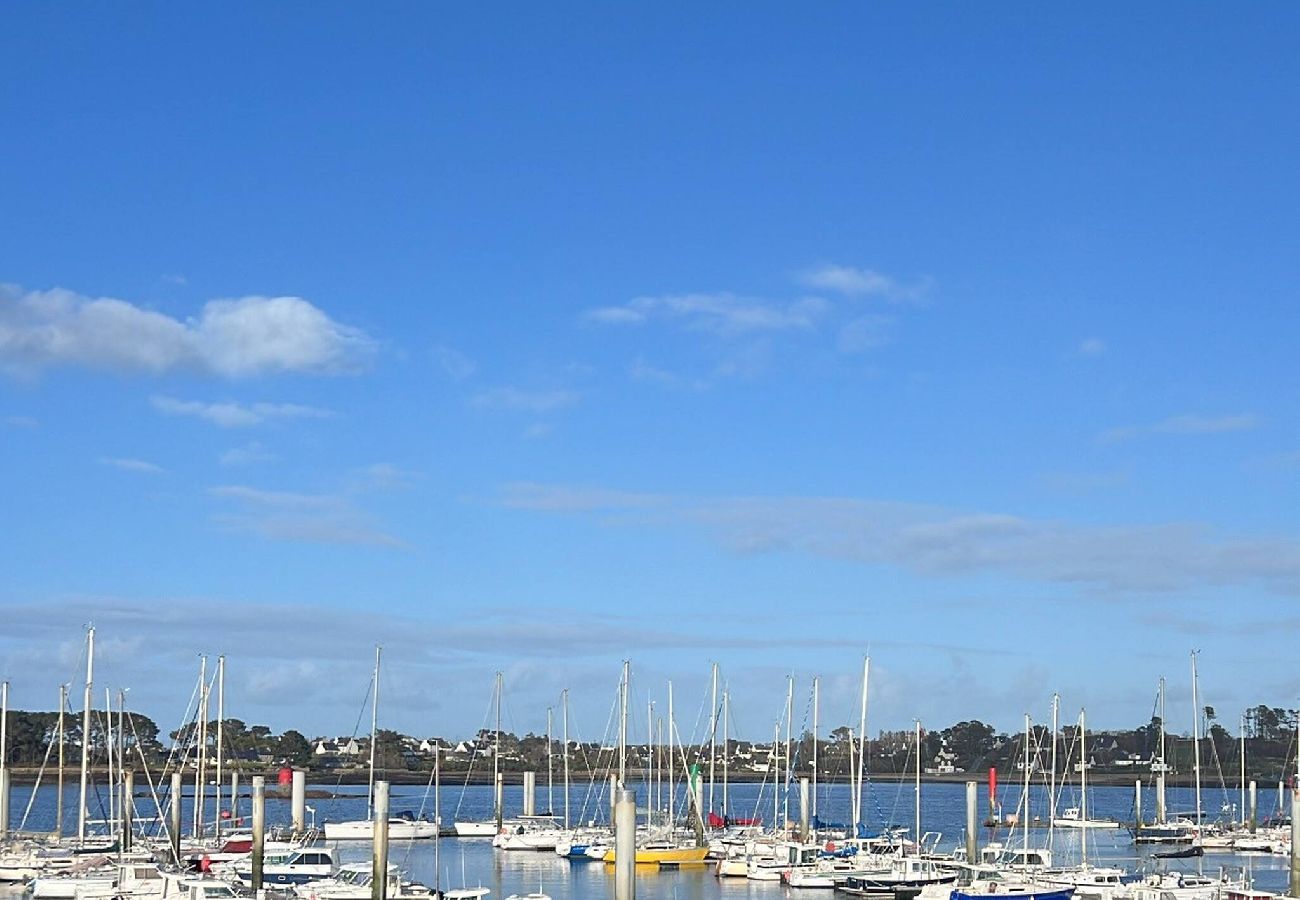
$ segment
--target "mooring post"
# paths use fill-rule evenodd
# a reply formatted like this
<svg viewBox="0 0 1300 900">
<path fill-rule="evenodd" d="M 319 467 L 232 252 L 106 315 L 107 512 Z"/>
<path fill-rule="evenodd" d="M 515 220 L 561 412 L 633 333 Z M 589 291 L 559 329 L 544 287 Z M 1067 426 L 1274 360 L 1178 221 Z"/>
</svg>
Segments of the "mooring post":
<svg viewBox="0 0 1300 900">
<path fill-rule="evenodd" d="M 372 890 L 372 900 L 387 900 L 388 884 L 388 833 L 389 811 L 389 781 L 377 781 L 375 785 L 373 831 Z"/>
<path fill-rule="evenodd" d="M 1251 780 L 1249 783 L 1248 801 L 1249 805 L 1249 833 L 1255 834 L 1257 827 L 1257 784 L 1255 780 Z"/>
<path fill-rule="evenodd" d="M 265 776 L 252 776 L 252 839 L 251 888 L 255 893 L 263 889 L 263 879 L 265 840 Z"/>
<path fill-rule="evenodd" d="M 801 842 L 808 842 L 810 835 L 810 779 L 806 777 L 800 777 L 800 838 Z"/>
<path fill-rule="evenodd" d="M 295 769 L 292 774 L 291 799 L 291 807 L 292 829 L 295 835 L 301 836 L 306 832 L 305 822 L 306 776 L 306 771 Z"/>
<path fill-rule="evenodd" d="M 178 865 L 181 860 L 182 782 L 182 773 L 174 772 L 171 777 L 170 796 L 171 803 L 170 812 L 170 836 L 174 858 Z"/>
<path fill-rule="evenodd" d="M 1135 782 L 1135 798 L 1134 802 L 1135 814 L 1135 830 L 1140 830 L 1143 826 L 1142 793 L 1142 783 L 1140 779 Z"/>
<path fill-rule="evenodd" d="M 977 818 L 978 804 L 978 782 L 969 780 L 966 784 L 966 858 L 968 864 L 973 865 L 977 863 L 978 851 L 978 822 Z"/>
<path fill-rule="evenodd" d="M 120 849 L 124 852 L 131 852 L 133 837 L 134 775 L 132 770 L 127 769 L 123 774 L 123 793 L 121 807 L 122 828 Z"/>
<path fill-rule="evenodd" d="M 523 794 L 522 807 L 524 816 L 533 816 L 535 813 L 536 797 L 536 773 L 532 771 L 527 771 L 523 773 Z"/>
<path fill-rule="evenodd" d="M 496 827 L 498 833 L 502 832 L 503 822 L 503 774 L 499 772 L 495 775 L 494 794 L 494 799 Z"/>
<path fill-rule="evenodd" d="M 617 795 L 615 806 L 615 900 L 635 900 L 636 812 L 636 793 L 630 790 L 620 790 Z"/>
</svg>

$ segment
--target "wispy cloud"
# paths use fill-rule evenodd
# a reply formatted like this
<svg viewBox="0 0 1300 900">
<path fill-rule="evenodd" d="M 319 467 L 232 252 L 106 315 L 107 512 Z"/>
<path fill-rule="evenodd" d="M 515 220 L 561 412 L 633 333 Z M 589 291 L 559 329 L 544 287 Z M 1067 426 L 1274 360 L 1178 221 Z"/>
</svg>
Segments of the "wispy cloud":
<svg viewBox="0 0 1300 900">
<path fill-rule="evenodd" d="M 99 464 L 124 471 L 150 475 L 168 475 L 168 470 L 154 463 L 134 458 L 124 458 L 102 457 L 97 460 Z"/>
<path fill-rule="evenodd" d="M 330 493 L 304 493 L 256 488 L 245 485 L 219 485 L 208 489 L 212 497 L 234 504 L 236 511 L 217 515 L 214 519 L 220 526 L 233 532 L 252 534 L 269 540 L 314 543 L 405 547 L 404 542 L 372 524 L 368 517 L 354 506 L 346 495 Z"/>
<path fill-rule="evenodd" d="M 217 402 L 186 401 L 164 396 L 154 396 L 151 401 L 156 410 L 167 415 L 196 417 L 225 428 L 246 427 L 257 425 L 272 419 L 319 419 L 332 417 L 333 413 L 329 410 L 298 404 L 264 402 L 245 404 L 231 401 Z"/>
<path fill-rule="evenodd" d="M 463 353 L 447 345 L 439 344 L 434 347 L 432 352 L 435 359 L 448 377 L 453 381 L 458 382 L 463 381 L 475 375 L 478 370 L 477 364 Z"/>
<path fill-rule="evenodd" d="M 230 467 L 248 465 L 274 461 L 278 458 L 275 454 L 266 449 L 262 443 L 257 441 L 252 441 L 247 444 L 227 450 L 220 457 L 220 465 Z"/>
<path fill-rule="evenodd" d="M 911 283 L 903 283 L 894 278 L 870 269 L 828 263 L 816 266 L 802 273 L 798 280 L 803 285 L 810 288 L 838 293 L 847 297 L 877 296 L 893 302 L 916 302 L 924 299 L 932 287 L 932 279 L 927 277 Z"/>
<path fill-rule="evenodd" d="M 637 325 L 656 320 L 675 322 L 690 330 L 703 331 L 723 337 L 735 337 L 752 333 L 813 329 L 831 306 L 822 298 L 808 297 L 782 303 L 743 297 L 729 293 L 697 293 L 693 294 L 638 297 L 622 306 L 597 308 L 587 312 L 584 317 L 589 322 L 608 325 Z"/>
<path fill-rule="evenodd" d="M 2 421 L 7 427 L 26 429 L 35 429 L 39 427 L 39 421 L 33 417 L 20 415 L 13 415 L 9 416 L 5 416 Z"/>
<path fill-rule="evenodd" d="M 500 498 L 504 506 L 545 512 L 591 515 L 610 525 L 677 528 L 688 524 L 704 529 L 735 553 L 799 552 L 831 559 L 898 566 L 923 575 L 944 577 L 987 570 L 1034 581 L 1077 585 L 1120 594 L 1258 585 L 1289 596 L 1300 594 L 1300 541 L 1289 537 L 1249 537 L 1224 535 L 1201 523 L 1094 526 L 994 512 L 967 512 L 911 503 L 831 497 L 775 497 L 694 498 L 623 492 L 600 488 L 527 483 L 507 485 Z"/>
<path fill-rule="evenodd" d="M 1097 438 L 1104 443 L 1115 443 L 1155 435 L 1206 435 L 1253 430 L 1261 423 L 1257 415 L 1250 413 L 1242 413 L 1218 416 L 1208 416 L 1191 414 L 1174 416 L 1150 425 L 1117 427 L 1103 432 Z"/>
<path fill-rule="evenodd" d="M 1105 342 L 1101 339 L 1097 337 L 1091 337 L 1081 340 L 1077 349 L 1077 355 L 1085 357 L 1094 357 L 1103 355 L 1107 349 Z"/>
<path fill-rule="evenodd" d="M 0 369 L 25 376 L 56 367 L 81 367 L 131 373 L 157 374 L 186 370 L 230 379 L 285 372 L 324 375 L 357 372 L 375 349 L 373 341 L 360 330 L 338 323 L 303 298 L 254 296 L 208 301 L 195 317 L 182 320 L 120 299 L 87 297 L 65 289 L 25 292 L 13 285 L 0 285 Z"/>
<path fill-rule="evenodd" d="M 358 473 L 361 479 L 360 488 L 367 490 L 388 491 L 403 490 L 412 486 L 417 478 L 417 473 L 403 469 L 391 463 L 379 462 L 361 468 Z"/>
<path fill-rule="evenodd" d="M 862 353 L 886 345 L 890 339 L 890 332 L 895 320 L 891 317 L 873 314 L 868 314 L 856 318 L 841 327 L 837 339 L 838 349 L 844 353 Z"/>
<path fill-rule="evenodd" d="M 579 401 L 579 393 L 566 389 L 532 390 L 509 386 L 484 389 L 473 395 L 470 401 L 473 406 L 484 409 L 525 412 L 537 414 L 550 412 L 573 406 Z"/>
</svg>

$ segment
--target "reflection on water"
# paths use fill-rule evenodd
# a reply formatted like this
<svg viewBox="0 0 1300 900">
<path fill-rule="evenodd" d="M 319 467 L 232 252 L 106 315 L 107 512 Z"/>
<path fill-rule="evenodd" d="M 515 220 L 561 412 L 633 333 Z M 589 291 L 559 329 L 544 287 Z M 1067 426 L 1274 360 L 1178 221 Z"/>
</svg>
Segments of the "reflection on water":
<svg viewBox="0 0 1300 900">
<path fill-rule="evenodd" d="M 557 899 L 613 896 L 613 868 L 594 862 L 571 863 L 549 852 L 497 851 L 489 839 L 446 839 L 441 841 L 393 842 L 389 857 L 418 882 L 445 887 L 487 885 L 496 899 L 541 889 Z M 667 871 L 642 866 L 638 870 L 638 896 L 644 900 L 667 898 L 694 900 L 795 895 L 830 897 L 827 891 L 792 891 L 775 883 L 715 878 L 709 866 Z M 963 841 L 965 790 L 962 784 L 925 784 L 922 788 L 924 830 L 942 833 L 941 851 L 949 851 Z M 1286 886 L 1288 860 L 1279 856 L 1210 854 L 1200 860 L 1167 861 L 1172 870 L 1217 872 L 1222 865 L 1248 868 L 1260 889 L 1279 890 Z M 872 783 L 862 806 L 872 828 L 911 823 L 914 796 L 911 784 Z M 1118 864 L 1132 871 L 1151 870 L 1156 864 L 1148 847 L 1134 848 L 1125 829 L 1088 832 L 1088 860 Z M 441 799 L 443 821 L 491 818 L 492 790 L 487 786 L 444 787 Z M 317 824 L 365 816 L 366 787 L 315 785 L 342 796 L 308 803 Z M 1101 786 L 1089 792 L 1090 816 L 1132 821 L 1133 789 Z M 730 791 L 731 814 L 773 820 L 773 792 L 758 785 L 733 785 Z M 571 789 L 570 804 L 573 822 L 606 819 L 606 798 L 586 784 Z M 848 820 L 850 795 L 846 785 L 824 786 L 818 792 L 818 815 L 826 821 Z M 422 787 L 393 786 L 391 809 L 433 816 L 432 794 Z M 26 825 L 31 830 L 51 829 L 54 823 L 55 789 L 41 788 L 32 804 Z M 1082 834 L 1076 830 L 1061 830 L 1052 835 L 1055 858 L 1063 864 L 1080 860 Z M 289 803 L 269 790 L 266 816 L 270 825 L 289 823 Z M 342 863 L 369 860 L 369 844 L 350 842 L 337 845 Z M 1215 811 L 1238 801 L 1235 791 L 1205 790 L 1205 809 Z M 16 786 L 10 796 L 16 826 L 28 805 L 31 787 Z M 1190 810 L 1194 802 L 1191 789 L 1169 789 L 1170 810 Z M 563 808 L 561 788 L 557 785 L 549 795 L 542 774 L 537 806 Z M 65 833 L 76 828 L 76 787 L 67 787 L 65 803 Z M 1031 815 L 1047 817 L 1047 790 L 1036 786 L 1031 792 Z M 1276 809 L 1276 790 L 1259 790 L 1261 818 Z M 507 814 L 522 808 L 522 790 L 517 786 L 506 788 Z M 1011 785 L 1000 791 L 1003 808 L 1014 810 L 1020 789 Z M 91 818 L 100 818 L 108 803 L 102 787 L 91 803 Z M 153 802 L 146 787 L 136 801 L 142 817 L 149 817 Z M 791 792 L 788 810 L 781 802 L 780 815 L 798 818 L 797 788 Z M 1048 840 L 1047 830 L 1030 830 L 1030 844 L 1040 846 Z M 1144 818 L 1153 818 L 1153 791 L 1144 790 Z M 1059 803 L 1063 807 L 1079 803 L 1067 786 Z M 188 794 L 181 819 L 188 824 L 193 818 Z M 246 818 L 249 808 L 246 780 L 240 809 Z M 679 787 L 675 808 L 684 809 L 684 794 Z M 981 815 L 987 798 L 981 787 Z M 984 830 L 981 841 L 992 839 Z M 642 785 L 637 794 L 648 796 Z"/>
</svg>

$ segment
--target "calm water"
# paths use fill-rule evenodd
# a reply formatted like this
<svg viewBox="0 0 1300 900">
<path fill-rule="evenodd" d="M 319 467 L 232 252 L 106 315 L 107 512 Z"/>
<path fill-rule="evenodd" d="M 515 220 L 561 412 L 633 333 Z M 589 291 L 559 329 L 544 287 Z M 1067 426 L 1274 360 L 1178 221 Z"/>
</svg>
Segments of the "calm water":
<svg viewBox="0 0 1300 900">
<path fill-rule="evenodd" d="M 496 852 L 487 839 L 442 839 L 436 867 L 434 842 L 393 842 L 389 857 L 417 881 L 449 887 L 481 884 L 490 887 L 495 900 L 541 888 L 557 899 L 612 896 L 612 868 L 598 863 L 571 863 L 550 853 Z M 775 884 L 715 878 L 707 868 L 662 873 L 649 869 L 638 873 L 638 896 L 647 900 L 674 898 L 693 900 L 796 894 L 830 897 L 826 891 L 795 892 Z M 922 787 L 923 830 L 942 833 L 941 850 L 950 850 L 963 840 L 965 788 L 962 784 L 927 784 Z M 863 805 L 871 827 L 912 823 L 914 795 L 912 785 L 871 784 Z M 1135 848 L 1122 831 L 1089 831 L 1089 860 L 1111 861 L 1133 871 L 1154 867 L 1149 848 Z M 1242 866 L 1253 872 L 1257 886 L 1274 891 L 1286 887 L 1286 858 L 1260 855 L 1207 855 L 1201 862 L 1207 872 L 1216 872 L 1220 866 Z M 493 795 L 489 786 L 443 785 L 441 800 L 443 820 L 490 818 Z M 317 823 L 365 817 L 366 786 L 313 786 L 345 796 L 307 802 Z M 1128 822 L 1133 818 L 1133 789 L 1101 786 L 1088 792 L 1092 815 Z M 756 785 L 734 785 L 729 792 L 732 815 L 773 819 L 772 791 Z M 597 787 L 575 785 L 569 794 L 573 820 L 606 819 L 606 798 Z M 433 816 L 433 794 L 420 787 L 393 786 L 390 808 Z M 838 785 L 819 789 L 818 814 L 826 821 L 849 820 L 849 788 Z M 32 803 L 26 827 L 34 830 L 53 829 L 57 791 L 43 786 Z M 1079 860 L 1079 834 L 1059 831 L 1054 836 L 1055 856 L 1062 863 Z M 1216 789 L 1203 791 L 1203 806 L 1212 813 L 1238 802 L 1238 793 Z M 269 790 L 266 816 L 270 825 L 289 824 L 289 803 Z M 18 785 L 12 792 L 11 807 L 15 827 L 27 808 L 32 788 Z M 369 859 L 369 844 L 350 842 L 337 847 L 343 863 Z M 1170 812 L 1194 808 L 1193 791 L 1173 788 L 1168 791 Z M 65 832 L 75 832 L 76 785 L 68 785 L 65 796 Z M 1031 793 L 1032 815 L 1047 816 L 1047 790 L 1036 786 Z M 1261 819 L 1276 810 L 1277 791 L 1260 789 L 1259 804 Z M 522 805 L 522 789 L 508 785 L 505 791 L 507 814 L 519 811 Z M 1015 810 L 1020 788 L 1004 785 L 999 798 L 1007 811 Z M 91 818 L 100 818 L 108 800 L 102 791 L 91 801 Z M 549 805 L 544 773 L 540 774 L 537 801 L 539 811 Z M 1144 818 L 1153 818 L 1153 791 L 1144 791 Z M 562 812 L 562 791 L 558 784 L 551 796 L 556 813 Z M 1060 806 L 1076 805 L 1079 798 L 1066 787 Z M 1171 861 L 1168 865 L 1195 871 L 1197 860 Z M 798 818 L 797 790 L 790 797 L 789 818 Z M 188 794 L 182 815 L 187 827 L 193 816 Z M 1031 831 L 1031 845 L 1046 842 L 1046 832 Z M 152 801 L 140 796 L 136 801 L 141 817 Z M 638 785 L 638 803 L 646 804 L 646 788 Z M 981 816 L 988 799 L 981 785 Z M 241 813 L 248 816 L 247 796 L 241 802 Z M 676 805 L 680 810 L 684 797 L 679 787 Z"/>
</svg>

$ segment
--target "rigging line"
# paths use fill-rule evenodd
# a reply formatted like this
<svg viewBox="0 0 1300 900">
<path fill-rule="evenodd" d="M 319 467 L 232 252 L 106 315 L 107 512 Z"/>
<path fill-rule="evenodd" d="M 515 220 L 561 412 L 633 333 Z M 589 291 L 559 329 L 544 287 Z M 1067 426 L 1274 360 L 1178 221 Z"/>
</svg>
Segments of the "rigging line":
<svg viewBox="0 0 1300 900">
<path fill-rule="evenodd" d="M 478 743 L 492 716 L 493 706 L 495 702 L 495 681 L 493 690 L 489 697 L 488 703 L 481 721 L 480 728 L 474 737 L 471 749 L 469 764 L 453 814 L 453 821 L 458 820 L 461 807 L 464 801 L 469 782 L 479 757 L 478 750 Z M 495 791 L 495 785 L 492 785 L 493 791 Z"/>
</svg>

